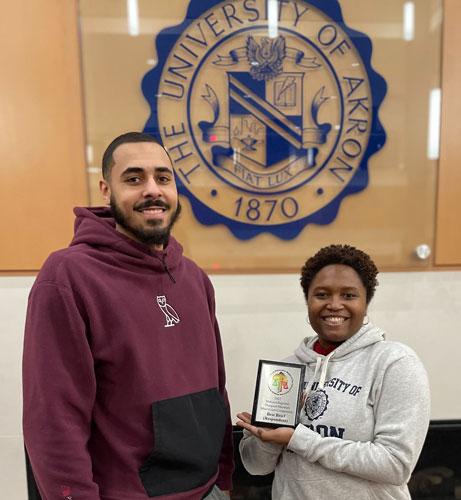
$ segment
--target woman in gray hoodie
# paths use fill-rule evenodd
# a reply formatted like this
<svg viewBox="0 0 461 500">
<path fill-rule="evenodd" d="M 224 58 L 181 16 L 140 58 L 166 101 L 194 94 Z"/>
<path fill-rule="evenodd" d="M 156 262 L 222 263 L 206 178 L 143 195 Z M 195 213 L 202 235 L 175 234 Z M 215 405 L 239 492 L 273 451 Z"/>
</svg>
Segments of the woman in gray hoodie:
<svg viewBox="0 0 461 500">
<path fill-rule="evenodd" d="M 349 245 L 330 245 L 307 260 L 302 270 L 301 283 L 307 302 L 309 321 L 317 336 L 305 338 L 287 362 L 306 364 L 305 398 L 300 417 L 300 424 L 294 429 L 286 427 L 271 429 L 252 426 L 250 413 L 240 413 L 237 424 L 246 429 L 239 448 L 244 466 L 251 474 L 262 475 L 276 471 L 271 494 L 274 500 L 411 500 L 407 483 L 421 451 L 427 431 L 430 417 L 430 398 L 427 374 L 419 358 L 410 348 L 402 344 L 384 340 L 384 332 L 368 323 L 367 308 L 376 288 L 378 269 L 367 254 Z"/>
</svg>

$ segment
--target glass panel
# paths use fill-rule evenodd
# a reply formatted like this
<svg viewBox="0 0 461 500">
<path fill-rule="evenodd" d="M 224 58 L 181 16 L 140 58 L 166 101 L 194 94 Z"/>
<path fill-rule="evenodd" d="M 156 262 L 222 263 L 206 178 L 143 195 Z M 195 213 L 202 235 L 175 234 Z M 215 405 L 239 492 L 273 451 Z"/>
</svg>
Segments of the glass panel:
<svg viewBox="0 0 461 500">
<path fill-rule="evenodd" d="M 408 2 L 401 0 L 360 0 L 340 2 L 344 24 L 333 9 L 326 13 L 320 10 L 324 1 L 275 3 L 275 23 L 270 23 L 273 0 L 245 0 L 230 2 L 190 2 L 193 12 L 185 25 L 188 0 L 171 0 L 167 2 L 112 0 L 80 0 L 83 67 L 91 205 L 101 205 L 99 166 L 104 149 L 114 137 L 129 130 L 146 131 L 162 137 L 174 160 L 184 210 L 173 234 L 184 245 L 185 253 L 208 271 L 298 271 L 308 255 L 330 243 L 349 243 L 370 253 L 380 268 L 426 268 L 433 265 L 433 255 L 421 260 L 414 251 L 421 244 L 433 249 L 437 168 L 438 127 L 436 119 L 429 124 L 431 101 L 435 119 L 439 105 L 442 1 Z M 372 40 L 371 67 L 367 68 L 368 38 Z M 429 137 L 435 139 L 433 151 L 429 149 Z M 203 219 L 203 224 L 196 219 L 193 210 Z M 134 23 L 130 24 L 130 12 L 134 12 Z M 161 31 L 173 27 L 166 35 Z"/>
</svg>

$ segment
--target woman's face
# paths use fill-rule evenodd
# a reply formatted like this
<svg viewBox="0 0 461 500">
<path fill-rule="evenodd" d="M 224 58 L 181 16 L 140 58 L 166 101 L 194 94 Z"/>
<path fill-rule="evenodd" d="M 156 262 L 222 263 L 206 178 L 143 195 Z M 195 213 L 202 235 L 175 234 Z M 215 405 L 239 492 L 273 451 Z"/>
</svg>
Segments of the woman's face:
<svg viewBox="0 0 461 500">
<path fill-rule="evenodd" d="M 350 266 L 338 264 L 332 264 L 324 267 L 317 273 L 312 281 L 308 290 L 308 298 L 307 302 L 309 319 L 312 327 L 317 334 L 320 345 L 325 348 L 336 346 L 354 335 L 361 327 L 367 311 L 366 290 L 357 272 Z"/>
</svg>

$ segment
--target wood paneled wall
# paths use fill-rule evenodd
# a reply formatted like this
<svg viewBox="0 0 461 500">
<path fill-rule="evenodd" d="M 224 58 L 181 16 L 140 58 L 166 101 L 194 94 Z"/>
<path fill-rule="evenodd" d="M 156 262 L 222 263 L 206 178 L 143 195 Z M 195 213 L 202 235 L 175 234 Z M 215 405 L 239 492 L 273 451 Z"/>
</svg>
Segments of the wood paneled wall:
<svg viewBox="0 0 461 500">
<path fill-rule="evenodd" d="M 85 167 L 85 144 L 78 23 L 77 0 L 17 0 L 3 3 L 0 21 L 0 65 L 2 73 L 0 81 L 0 149 L 2 160 L 0 167 L 0 272 L 32 272 L 38 270 L 50 252 L 67 245 L 72 237 L 73 221 L 72 206 L 88 204 L 88 191 Z M 461 265 L 461 131 L 461 95 L 459 89 L 461 78 L 461 31 L 458 27 L 458 21 L 461 17 L 461 0 L 444 0 L 441 148 L 435 240 L 435 264 L 439 266 Z"/>
<path fill-rule="evenodd" d="M 436 226 L 435 265 L 461 265 L 461 90 L 461 31 L 459 27 L 459 21 L 461 17 L 461 0 L 444 0 L 442 68 L 442 113 L 438 192 Z"/>
<path fill-rule="evenodd" d="M 73 233 L 73 206 L 88 202 L 85 157 L 85 147 L 77 5 L 77 0 L 15 0 L 2 3 L 0 22 L 0 69 L 0 153 L 0 271 L 37 271 L 51 251 L 68 245 Z"/>
</svg>

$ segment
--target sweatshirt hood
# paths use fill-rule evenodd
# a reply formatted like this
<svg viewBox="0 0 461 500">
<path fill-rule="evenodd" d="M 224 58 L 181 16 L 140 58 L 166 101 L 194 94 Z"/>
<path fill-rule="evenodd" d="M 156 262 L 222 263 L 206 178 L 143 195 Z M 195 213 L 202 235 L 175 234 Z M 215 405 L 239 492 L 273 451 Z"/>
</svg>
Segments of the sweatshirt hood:
<svg viewBox="0 0 461 500">
<path fill-rule="evenodd" d="M 369 324 L 362 326 L 360 330 L 351 337 L 345 341 L 330 353 L 327 357 L 334 353 L 334 358 L 337 360 L 350 355 L 356 351 L 380 341 L 384 339 L 384 331 L 374 326 L 369 323 Z M 311 363 L 315 363 L 318 357 L 324 357 L 314 351 L 314 344 L 318 339 L 318 335 L 304 338 L 300 345 L 295 351 L 295 355 L 299 358 L 301 362 L 308 364 Z"/>
<path fill-rule="evenodd" d="M 330 360 L 335 361 L 353 356 L 356 352 L 376 343 L 384 340 L 384 331 L 370 324 L 367 324 L 351 337 L 345 341 L 330 353 L 326 356 L 319 354 L 314 351 L 314 343 L 318 340 L 318 336 L 308 337 L 303 340 L 300 345 L 295 351 L 295 355 L 300 362 L 308 365 L 315 363 L 314 374 L 311 378 L 305 392 L 308 396 L 318 373 L 320 369 L 320 375 L 318 387 L 323 388 L 327 375 L 328 365 Z"/>
<path fill-rule="evenodd" d="M 182 255 L 182 247 L 171 235 L 166 247 L 162 250 L 156 250 L 152 249 L 146 245 L 136 242 L 116 229 L 115 222 L 110 207 L 75 207 L 74 212 L 76 217 L 74 227 L 74 236 L 71 242 L 70 247 L 82 244 L 101 250 L 105 248 L 108 252 L 112 252 L 116 251 L 119 257 L 125 262 L 135 263 L 156 257 L 162 262 L 167 259 L 168 267 L 172 269 L 179 261 Z"/>
</svg>

